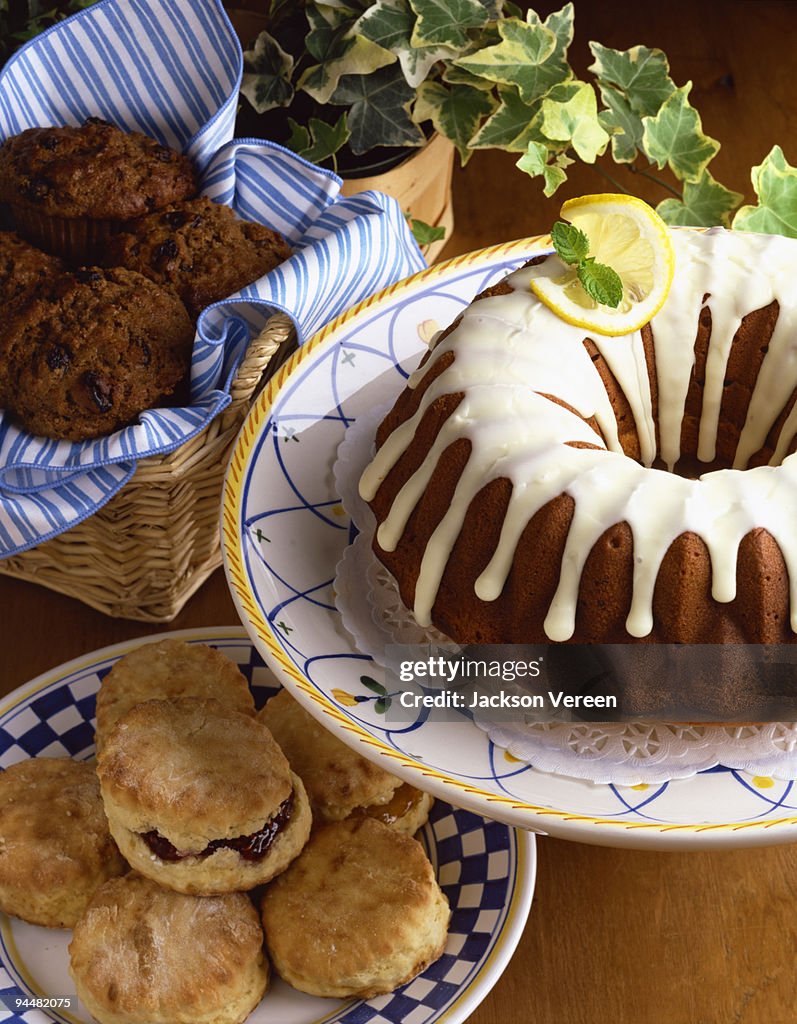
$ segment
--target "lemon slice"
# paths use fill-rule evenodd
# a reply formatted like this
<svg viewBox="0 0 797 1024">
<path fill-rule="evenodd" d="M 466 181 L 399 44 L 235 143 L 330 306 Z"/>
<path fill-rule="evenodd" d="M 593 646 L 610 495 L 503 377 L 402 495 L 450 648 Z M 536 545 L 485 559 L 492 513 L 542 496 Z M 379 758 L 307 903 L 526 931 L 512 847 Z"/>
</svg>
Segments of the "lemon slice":
<svg viewBox="0 0 797 1024">
<path fill-rule="evenodd" d="M 672 282 L 675 262 L 673 246 L 666 225 L 649 205 L 636 197 L 622 194 L 599 194 L 575 198 L 564 202 L 560 215 L 585 233 L 589 241 L 589 255 L 598 262 L 610 266 L 619 276 L 623 285 L 623 296 L 617 308 L 599 304 L 589 296 L 578 279 L 575 267 L 569 266 L 554 254 L 532 269 L 531 288 L 535 295 L 559 317 L 569 323 L 602 335 L 615 336 L 631 333 L 650 321 L 664 303 Z"/>
</svg>

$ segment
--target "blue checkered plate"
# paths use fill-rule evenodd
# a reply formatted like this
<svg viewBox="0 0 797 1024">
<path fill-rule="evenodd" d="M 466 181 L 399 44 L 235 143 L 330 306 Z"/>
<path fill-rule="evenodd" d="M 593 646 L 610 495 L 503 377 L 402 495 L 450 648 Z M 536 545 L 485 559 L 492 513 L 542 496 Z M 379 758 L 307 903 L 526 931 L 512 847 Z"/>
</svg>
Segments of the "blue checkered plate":
<svg viewBox="0 0 797 1024">
<path fill-rule="evenodd" d="M 250 1024 L 424 1024 L 444 1020 L 449 1024 L 465 1021 L 500 977 L 518 942 L 529 912 L 534 886 L 536 860 L 533 836 L 438 801 L 420 837 L 453 911 L 446 953 L 420 976 L 394 993 L 365 1001 L 342 1001 L 308 997 L 276 978 L 265 998 L 248 1020 Z M 83 760 L 93 756 L 95 697 L 101 681 L 116 661 L 140 644 L 162 637 L 147 637 L 103 649 L 52 670 L 6 697 L 0 704 L 0 768 L 30 756 L 70 756 Z M 0 1021 L 47 1022 L 88 1022 L 92 1019 L 81 1006 L 68 1012 L 49 1010 L 4 1011 L 16 997 L 60 997 L 75 994 L 68 972 L 68 931 L 41 929 L 0 914 Z M 251 684 L 258 708 L 279 686 L 241 627 L 215 627 L 168 634 L 188 641 L 208 643 L 236 662 Z"/>
</svg>

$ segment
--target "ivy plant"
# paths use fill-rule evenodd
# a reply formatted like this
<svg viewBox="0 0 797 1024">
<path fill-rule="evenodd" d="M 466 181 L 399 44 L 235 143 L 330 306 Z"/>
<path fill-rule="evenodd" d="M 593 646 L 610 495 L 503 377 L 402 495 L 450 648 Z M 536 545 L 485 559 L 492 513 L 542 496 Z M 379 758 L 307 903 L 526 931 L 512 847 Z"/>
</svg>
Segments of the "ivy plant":
<svg viewBox="0 0 797 1024">
<path fill-rule="evenodd" d="M 667 57 L 661 50 L 640 45 L 620 51 L 592 41 L 588 81 L 577 78 L 567 59 L 574 32 L 574 8 L 572 2 L 543 19 L 532 9 L 524 12 L 509 0 L 374 0 L 270 0 L 268 27 L 246 52 L 242 93 L 257 112 L 300 106 L 301 95 L 314 101 L 314 116 L 292 118 L 289 145 L 304 157 L 334 167 L 342 146 L 359 155 L 380 147 L 421 147 L 433 130 L 452 140 L 464 166 L 476 149 L 497 148 L 518 154 L 517 168 L 540 181 L 545 196 L 551 196 L 567 179 L 567 168 L 575 161 L 592 164 L 608 150 L 613 161 L 655 179 L 668 194 L 656 208 L 670 224 L 718 225 L 797 236 L 797 172 L 777 145 L 751 173 L 758 204 L 740 207 L 743 197 L 717 181 L 709 168 L 721 145 L 703 132 L 700 115 L 690 102 L 691 81 L 678 85 L 671 77 Z M 656 174 L 665 168 L 671 172 L 671 181 Z"/>
<path fill-rule="evenodd" d="M 0 0 L 0 62 L 4 62 L 17 48 L 57 22 L 97 2 L 97 0 Z"/>
</svg>

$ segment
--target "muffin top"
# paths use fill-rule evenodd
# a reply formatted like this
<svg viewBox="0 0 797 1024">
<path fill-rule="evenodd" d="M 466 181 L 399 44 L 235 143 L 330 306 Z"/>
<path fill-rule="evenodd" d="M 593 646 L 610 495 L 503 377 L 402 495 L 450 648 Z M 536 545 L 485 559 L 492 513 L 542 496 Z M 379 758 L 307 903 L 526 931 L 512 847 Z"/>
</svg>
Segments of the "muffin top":
<svg viewBox="0 0 797 1024">
<path fill-rule="evenodd" d="M 143 134 L 123 131 L 98 118 L 90 118 L 81 126 L 31 128 L 8 139 L 0 148 L 0 200 L 38 210 L 48 215 L 75 218 L 130 220 L 197 194 L 197 184 L 190 159 Z"/>
<path fill-rule="evenodd" d="M 130 423 L 140 412 L 164 400 L 187 375 L 193 344 L 194 329 L 180 300 L 142 276 L 122 268 L 106 270 L 88 268 L 61 276 L 12 316 L 0 334 L 0 402 L 29 432 L 47 437 L 80 440 L 101 436 Z"/>
<path fill-rule="evenodd" d="M 229 296 L 273 269 L 291 255 L 291 249 L 281 236 L 264 225 L 240 220 L 229 207 L 215 203 L 204 196 L 172 206 L 137 221 L 110 241 L 104 262 L 109 266 L 120 265 L 137 271 L 164 286 L 172 288 L 181 298 L 192 316 L 196 318 L 206 306 Z"/>
<path fill-rule="evenodd" d="M 0 302 L 7 315 L 9 307 L 25 301 L 35 295 L 39 290 L 48 286 L 65 271 L 64 263 L 59 259 L 35 248 L 24 241 L 15 233 L 7 231 L 0 231 Z"/>
</svg>

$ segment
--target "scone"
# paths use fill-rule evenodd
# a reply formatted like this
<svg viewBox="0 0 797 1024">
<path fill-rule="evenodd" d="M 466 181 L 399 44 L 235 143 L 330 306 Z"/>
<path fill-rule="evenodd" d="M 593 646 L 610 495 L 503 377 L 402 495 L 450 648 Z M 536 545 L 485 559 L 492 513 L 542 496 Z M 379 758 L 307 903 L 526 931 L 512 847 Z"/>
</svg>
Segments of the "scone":
<svg viewBox="0 0 797 1024">
<path fill-rule="evenodd" d="M 258 1004 L 268 985 L 269 967 L 262 950 L 262 929 L 248 896 L 237 894 L 199 898 L 162 889 L 149 880 L 133 873 L 102 885 L 76 927 L 69 947 L 70 969 L 79 998 L 100 1024 L 240 1024 Z"/>
<path fill-rule="evenodd" d="M 203 644 L 191 644 L 175 639 L 166 639 L 140 646 L 118 661 L 102 681 L 97 697 L 95 741 L 98 753 L 115 722 L 134 706 L 147 700 L 189 696 L 203 698 L 211 697 L 244 714 L 255 715 L 254 701 L 246 680 L 235 664 L 218 651 Z"/>
<path fill-rule="evenodd" d="M 83 912 L 97 887 L 111 877 L 124 873 L 127 869 L 108 830 L 94 765 L 65 758 L 34 758 L 14 764 L 0 774 L 0 909 L 31 923 L 56 928 L 72 927 Z"/>
<path fill-rule="evenodd" d="M 272 270 L 291 255 L 290 247 L 280 235 L 264 225 L 240 220 L 229 207 L 201 197 L 143 218 L 112 239 L 104 257 L 107 266 L 124 266 L 143 274 L 162 286 L 171 288 L 179 295 L 194 319 L 210 304 L 225 298 Z"/>
<path fill-rule="evenodd" d="M 124 269 L 103 270 L 90 268 L 62 276 L 10 317 L 0 330 L 0 391 L 6 398 L 6 409 L 28 432 L 47 437 L 77 441 L 102 436 L 133 422 L 141 411 L 163 403 L 187 377 L 195 331 L 180 300 L 140 275 Z"/>
<path fill-rule="evenodd" d="M 366 817 L 328 824 L 317 830 L 297 860 L 268 887 L 261 903 L 267 950 L 274 968 L 292 987 L 317 996 L 371 998 L 405 984 L 438 958 L 444 950 L 450 914 L 447 899 L 436 882 L 432 866 L 418 842 Z"/>
<path fill-rule="evenodd" d="M 209 894 L 248 890 L 267 881 L 286 868 L 306 844 L 311 825 L 311 812 L 304 788 L 264 724 L 215 700 L 184 697 L 166 701 L 150 701 L 137 705 L 120 718 L 106 739 L 98 759 L 98 774 L 110 830 L 130 865 L 167 888 L 190 894 Z"/>
<path fill-rule="evenodd" d="M 140 132 L 126 132 L 99 118 L 89 118 L 80 126 L 33 127 L 7 139 L 0 147 L 0 200 L 9 204 L 18 231 L 28 240 L 39 247 L 81 263 L 96 261 L 109 237 L 131 220 L 197 194 L 196 176 L 190 159 Z"/>
<path fill-rule="evenodd" d="M 257 717 L 267 726 L 289 760 L 292 769 L 303 780 L 311 805 L 315 822 L 340 820 L 355 812 L 375 817 L 394 828 L 411 835 L 426 822 L 433 800 L 430 796 L 406 784 L 348 747 L 327 730 L 294 699 L 287 690 L 282 690 L 266 704 Z"/>
</svg>

